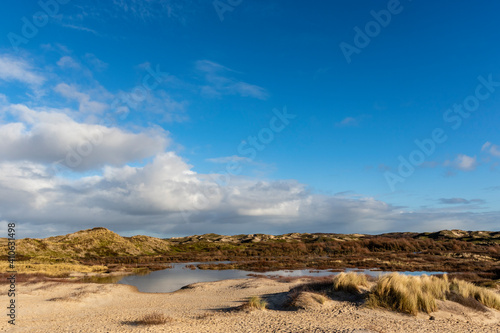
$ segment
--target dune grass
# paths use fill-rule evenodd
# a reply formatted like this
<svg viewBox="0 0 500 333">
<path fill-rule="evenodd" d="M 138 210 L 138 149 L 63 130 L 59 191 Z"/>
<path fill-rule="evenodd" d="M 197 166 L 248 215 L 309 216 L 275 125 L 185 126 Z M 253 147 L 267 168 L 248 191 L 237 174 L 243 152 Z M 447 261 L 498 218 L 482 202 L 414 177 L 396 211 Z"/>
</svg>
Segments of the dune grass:
<svg viewBox="0 0 500 333">
<path fill-rule="evenodd" d="M 248 309 L 265 310 L 267 307 L 267 302 L 259 297 L 260 296 L 251 296 L 248 301 L 244 306 L 244 308 Z"/>
<path fill-rule="evenodd" d="M 60 263 L 53 263 L 34 260 L 33 259 L 28 261 L 22 261 L 16 262 L 15 266 L 17 273 L 36 273 L 49 276 L 57 277 L 66 276 L 72 272 L 79 272 L 86 273 L 107 271 L 107 266 L 97 265 L 90 266 L 88 265 L 84 265 L 77 263 L 66 262 Z M 9 270 L 9 262 L 0 262 L 0 272 L 5 272 Z"/>
<path fill-rule="evenodd" d="M 437 300 L 450 300 L 472 308 L 478 310 L 482 308 L 478 303 L 488 307 L 500 310 L 500 296 L 494 292 L 483 287 L 479 287 L 465 281 L 454 279 L 451 282 L 445 274 L 443 277 L 429 276 L 425 275 L 419 276 L 407 276 L 395 273 L 381 276 L 375 285 L 370 291 L 368 295 L 367 306 L 385 308 L 408 314 L 415 315 L 419 312 L 431 313 L 437 310 Z"/>
<path fill-rule="evenodd" d="M 451 292 L 455 293 L 465 298 L 471 298 L 476 300 L 480 303 L 488 307 L 500 310 L 500 295 L 494 292 L 483 287 L 479 287 L 471 283 L 461 280 L 453 279 L 450 285 Z"/>
<path fill-rule="evenodd" d="M 344 291 L 352 293 L 360 293 L 363 287 L 368 287 L 368 281 L 366 275 L 362 274 L 358 274 L 353 272 L 346 273 L 342 272 L 334 277 L 333 282 L 333 287 L 334 291 Z"/>
<path fill-rule="evenodd" d="M 415 315 L 419 312 L 424 312 L 429 313 L 437 310 L 437 299 L 444 300 L 449 289 L 449 284 L 447 278 L 440 278 L 433 276 L 409 276 L 393 273 L 379 277 L 377 282 L 370 292 L 368 298 L 367 305 L 373 307 L 379 307 L 391 309 L 400 312 Z"/>
</svg>

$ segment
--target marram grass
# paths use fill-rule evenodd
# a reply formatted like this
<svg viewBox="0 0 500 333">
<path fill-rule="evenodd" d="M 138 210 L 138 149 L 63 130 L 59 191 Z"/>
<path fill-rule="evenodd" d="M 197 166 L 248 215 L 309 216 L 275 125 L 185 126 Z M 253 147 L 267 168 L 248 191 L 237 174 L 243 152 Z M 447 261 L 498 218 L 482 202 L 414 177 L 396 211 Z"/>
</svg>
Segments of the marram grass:
<svg viewBox="0 0 500 333">
<path fill-rule="evenodd" d="M 419 312 L 424 312 L 429 313 L 437 310 L 437 299 L 444 300 L 449 289 L 449 284 L 446 278 L 441 279 L 434 276 L 409 276 L 393 273 L 379 277 L 377 282 L 370 292 L 368 298 L 367 305 L 373 307 L 379 307 L 391 309 L 396 311 L 415 315 Z"/>
<path fill-rule="evenodd" d="M 259 297 L 257 296 L 251 296 L 246 304 L 245 308 L 253 309 L 262 310 L 266 309 L 267 305 L 267 302 Z"/>
<path fill-rule="evenodd" d="M 500 295 L 490 290 L 483 287 L 479 287 L 471 283 L 461 280 L 453 279 L 450 285 L 450 290 L 453 292 L 466 298 L 472 298 L 476 300 L 482 304 L 488 307 L 500 310 Z"/>
<path fill-rule="evenodd" d="M 372 307 L 378 307 L 385 308 L 404 313 L 415 315 L 419 312 L 431 313 L 437 310 L 437 300 L 453 299 L 453 294 L 459 295 L 467 299 L 474 299 L 488 307 L 500 310 L 500 295 L 486 288 L 476 286 L 471 283 L 454 279 L 451 282 L 445 274 L 441 279 L 440 277 L 423 275 L 421 276 L 408 276 L 395 273 L 381 276 L 368 294 L 367 306 Z"/>
<path fill-rule="evenodd" d="M 333 287 L 335 291 L 345 291 L 353 293 L 361 293 L 361 287 L 368 287 L 368 283 L 366 275 L 362 274 L 358 274 L 353 272 L 345 273 L 343 272 L 335 276 L 333 280 Z"/>
</svg>

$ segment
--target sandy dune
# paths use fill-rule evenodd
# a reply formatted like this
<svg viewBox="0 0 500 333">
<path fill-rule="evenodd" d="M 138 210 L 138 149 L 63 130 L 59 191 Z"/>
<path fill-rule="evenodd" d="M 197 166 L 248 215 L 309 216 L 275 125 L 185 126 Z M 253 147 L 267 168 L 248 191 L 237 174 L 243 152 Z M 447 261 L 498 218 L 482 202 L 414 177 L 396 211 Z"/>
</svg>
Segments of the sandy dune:
<svg viewBox="0 0 500 333">
<path fill-rule="evenodd" d="M 305 301 L 304 310 L 286 311 L 278 308 L 287 291 L 300 282 L 282 283 L 266 279 L 243 279 L 194 284 L 186 288 L 173 293 L 163 294 L 140 293 L 133 287 L 122 285 L 40 283 L 28 285 L 20 284 L 21 294 L 17 297 L 18 311 L 17 325 L 14 330 L 4 318 L 0 324 L 0 331 L 31 332 L 234 332 L 455 332 L 500 332 L 500 312 L 494 311 L 479 313 L 452 302 L 442 302 L 440 311 L 432 314 L 436 320 L 430 320 L 429 315 L 424 314 L 414 317 L 381 310 L 371 310 L 346 301 L 328 301 L 323 304 Z M 254 295 L 261 295 L 268 298 L 272 309 L 261 311 L 230 311 L 243 303 L 246 298 Z M 135 321 L 155 311 L 160 312 L 172 318 L 172 322 L 164 325 L 150 326 L 137 325 Z M 7 305 L 7 296 L 2 294 L 2 303 Z"/>
</svg>

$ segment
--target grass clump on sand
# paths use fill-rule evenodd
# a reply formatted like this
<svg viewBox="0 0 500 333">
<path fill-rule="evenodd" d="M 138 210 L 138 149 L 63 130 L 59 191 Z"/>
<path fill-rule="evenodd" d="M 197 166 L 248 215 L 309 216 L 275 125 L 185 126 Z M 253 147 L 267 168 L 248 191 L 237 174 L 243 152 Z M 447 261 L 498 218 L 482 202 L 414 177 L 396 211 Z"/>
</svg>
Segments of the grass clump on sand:
<svg viewBox="0 0 500 333">
<path fill-rule="evenodd" d="M 430 313 L 436 311 L 440 300 L 446 300 L 458 303 L 474 310 L 486 312 L 489 307 L 500 311 L 500 294 L 487 288 L 478 286 L 466 281 L 455 279 L 449 279 L 447 275 L 439 276 L 431 275 L 411 276 L 395 273 L 380 276 L 374 281 L 364 274 L 351 272 L 337 274 L 333 279 L 328 278 L 303 284 L 290 289 L 287 299 L 284 303 L 284 308 L 300 308 L 299 304 L 308 297 L 302 297 L 305 292 L 313 293 L 308 298 L 322 304 L 330 297 L 335 298 L 335 291 L 344 291 L 354 294 L 359 300 L 366 299 L 365 305 L 374 308 L 384 308 L 407 314 L 416 315 L 420 312 Z"/>
<path fill-rule="evenodd" d="M 172 318 L 166 316 L 161 313 L 157 312 L 153 312 L 144 316 L 143 318 L 135 322 L 136 324 L 141 325 L 160 325 L 168 323 L 172 321 Z"/>
<path fill-rule="evenodd" d="M 267 306 L 268 305 L 266 301 L 262 299 L 258 296 L 251 296 L 248 301 L 244 306 L 244 308 L 248 309 L 265 310 Z"/>
<path fill-rule="evenodd" d="M 476 286 L 471 283 L 461 280 L 453 279 L 450 285 L 450 291 L 461 296 L 465 298 L 470 298 L 474 299 L 485 306 L 496 309 L 496 310 L 500 310 L 500 295 L 494 292 L 483 287 Z"/>
<path fill-rule="evenodd" d="M 334 277 L 333 282 L 333 289 L 336 291 L 346 291 L 352 293 L 361 293 L 361 287 L 368 287 L 368 281 L 366 275 L 362 274 L 358 274 L 353 272 L 346 273 L 342 272 Z"/>
<path fill-rule="evenodd" d="M 376 284 L 372 289 L 369 295 L 367 305 L 371 307 L 381 307 L 391 309 L 400 312 L 416 315 L 419 311 L 429 313 L 437 310 L 437 306 L 436 299 L 444 300 L 449 289 L 449 285 L 447 277 L 441 279 L 434 276 L 409 276 L 393 273 L 379 278 Z"/>
<path fill-rule="evenodd" d="M 415 315 L 419 312 L 424 312 L 429 313 L 437 310 L 437 300 L 450 300 L 475 309 L 482 310 L 484 306 L 500 310 L 500 296 L 494 292 L 483 287 L 479 287 L 465 281 L 454 279 L 451 282 L 445 274 L 441 279 L 440 277 L 423 275 L 421 276 L 407 276 L 395 273 L 393 273 L 379 278 L 376 284 L 369 293 L 367 305 L 371 307 L 379 307 L 391 309 L 400 312 Z"/>
</svg>

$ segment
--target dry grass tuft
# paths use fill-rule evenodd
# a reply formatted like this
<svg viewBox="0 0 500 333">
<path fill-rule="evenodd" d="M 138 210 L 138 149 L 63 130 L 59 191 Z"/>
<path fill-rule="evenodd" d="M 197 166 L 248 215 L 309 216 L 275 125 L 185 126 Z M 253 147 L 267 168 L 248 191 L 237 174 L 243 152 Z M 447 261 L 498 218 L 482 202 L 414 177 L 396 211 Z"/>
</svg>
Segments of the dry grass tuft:
<svg viewBox="0 0 500 333">
<path fill-rule="evenodd" d="M 470 308 L 474 310 L 482 312 L 486 312 L 488 311 L 486 307 L 478 301 L 476 299 L 468 297 L 468 298 L 453 292 L 451 292 L 447 294 L 447 299 L 454 302 L 458 303 L 462 305 Z"/>
<path fill-rule="evenodd" d="M 343 272 L 333 278 L 333 289 L 336 291 L 344 291 L 356 294 L 360 293 L 362 291 L 362 287 L 368 287 L 368 281 L 366 275 L 362 274 L 358 274 L 353 272 L 345 273 Z"/>
<path fill-rule="evenodd" d="M 367 305 L 373 307 L 381 307 L 391 309 L 400 312 L 416 315 L 419 311 L 429 313 L 437 310 L 437 306 L 436 299 L 444 300 L 449 289 L 449 284 L 446 276 L 441 279 L 434 276 L 428 276 L 424 275 L 419 277 L 413 276 L 407 276 L 395 273 L 392 273 L 381 277 L 371 291 L 368 300 Z"/>
<path fill-rule="evenodd" d="M 476 286 L 471 283 L 465 281 L 454 279 L 450 282 L 446 274 L 441 278 L 434 276 L 407 276 L 395 273 L 380 277 L 377 283 L 370 292 L 367 305 L 371 307 L 379 307 L 391 309 L 396 311 L 415 315 L 419 312 L 424 312 L 429 313 L 437 310 L 437 300 L 450 300 L 479 311 L 487 311 L 484 306 L 500 310 L 500 296 L 494 292 L 485 288 Z"/>
<path fill-rule="evenodd" d="M 243 308 L 247 309 L 264 310 L 266 309 L 268 305 L 266 301 L 262 299 L 258 296 L 251 296 L 248 301 L 243 307 Z"/>
<path fill-rule="evenodd" d="M 488 307 L 500 310 L 500 295 L 494 292 L 483 287 L 476 286 L 471 283 L 461 280 L 453 279 L 450 285 L 450 290 L 455 293 L 465 298 L 471 298 Z"/>
<path fill-rule="evenodd" d="M 313 299 L 319 303 L 320 304 L 324 304 L 327 300 L 328 299 L 325 295 L 314 293 L 311 294 L 311 295 Z"/>
<path fill-rule="evenodd" d="M 84 265 L 77 263 L 69 262 L 61 263 L 45 262 L 41 260 L 34 260 L 32 259 L 28 261 L 22 261 L 16 262 L 16 269 L 18 273 L 35 274 L 56 277 L 66 277 L 72 272 L 81 272 L 85 273 L 96 272 L 103 272 L 108 270 L 107 266 L 97 265 L 90 266 L 88 265 Z M 4 272 L 8 270 L 8 262 L 0 262 L 0 271 Z"/>
<path fill-rule="evenodd" d="M 135 322 L 138 325 L 160 325 L 168 323 L 173 321 L 174 320 L 170 317 L 166 316 L 161 313 L 157 312 L 153 312 L 153 313 L 145 315 L 143 318 Z"/>
</svg>

